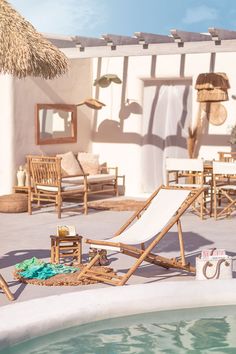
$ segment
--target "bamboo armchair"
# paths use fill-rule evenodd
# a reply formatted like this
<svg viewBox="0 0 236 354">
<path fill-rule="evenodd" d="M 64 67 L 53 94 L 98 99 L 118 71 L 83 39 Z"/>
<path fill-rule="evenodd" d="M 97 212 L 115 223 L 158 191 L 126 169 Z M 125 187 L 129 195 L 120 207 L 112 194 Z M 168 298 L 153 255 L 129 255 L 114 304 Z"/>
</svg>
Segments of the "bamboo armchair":
<svg viewBox="0 0 236 354">
<path fill-rule="evenodd" d="M 203 159 L 176 158 L 166 158 L 165 164 L 166 170 L 166 182 L 167 186 L 173 185 L 178 186 L 194 188 L 204 188 L 204 193 L 202 193 L 196 202 L 192 207 L 195 212 L 203 219 L 205 214 L 210 214 L 211 208 L 207 208 L 208 200 L 211 205 L 211 193 L 208 192 L 211 186 L 209 183 L 206 183 L 206 176 L 204 172 L 204 163 Z"/>
<path fill-rule="evenodd" d="M 124 285 L 140 265 L 144 261 L 163 267 L 167 269 L 172 268 L 180 269 L 189 272 L 195 273 L 195 268 L 186 261 L 182 233 L 180 218 L 189 207 L 200 195 L 204 190 L 204 188 L 194 188 L 168 187 L 160 186 L 147 201 L 144 206 L 133 215 L 118 231 L 115 236 L 107 240 L 96 240 L 84 239 L 93 248 L 115 251 L 119 252 L 137 259 L 133 266 L 122 276 L 115 273 L 102 273 L 102 271 L 96 271 L 91 267 L 102 257 L 100 251 L 79 274 L 78 279 L 85 278 L 93 279 L 113 285 Z M 175 224 L 177 225 L 179 240 L 180 254 L 180 258 L 167 258 L 151 252 Z M 146 247 L 145 243 L 150 241 Z M 135 247 L 140 244 L 140 248 Z"/>
<path fill-rule="evenodd" d="M 223 162 L 213 161 L 213 179 L 214 201 L 214 217 L 216 221 L 219 217 L 230 216 L 236 208 L 236 162 Z"/>
<path fill-rule="evenodd" d="M 81 196 L 83 199 L 83 204 L 80 209 L 87 213 L 87 183 L 86 176 L 82 175 L 82 183 L 76 183 L 76 179 L 72 182 L 68 183 L 64 177 L 62 177 L 61 166 L 61 157 L 32 156 L 28 155 L 27 160 L 29 179 L 28 208 L 29 214 L 32 214 L 32 206 L 33 202 L 37 202 L 39 208 L 41 202 L 47 202 L 55 204 L 57 210 L 58 218 L 61 218 L 62 202 L 64 198 L 69 197 Z M 66 176 L 69 177 L 76 177 L 74 176 Z"/>
</svg>

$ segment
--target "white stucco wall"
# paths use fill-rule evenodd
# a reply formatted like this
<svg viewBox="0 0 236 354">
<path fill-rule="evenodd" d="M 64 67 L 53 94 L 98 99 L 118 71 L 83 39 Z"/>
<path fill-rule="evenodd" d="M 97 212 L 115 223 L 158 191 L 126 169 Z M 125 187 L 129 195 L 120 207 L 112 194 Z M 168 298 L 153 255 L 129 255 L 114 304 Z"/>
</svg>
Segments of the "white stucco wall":
<svg viewBox="0 0 236 354">
<path fill-rule="evenodd" d="M 0 75 L 0 85 L 1 89 L 0 102 L 1 111 L 0 120 L 0 195 L 4 194 L 12 189 L 13 181 L 14 178 L 12 172 L 14 168 L 14 127 L 13 104 L 13 81 L 11 76 L 7 75 Z"/>
<path fill-rule="evenodd" d="M 140 105 L 142 111 L 143 97 L 143 79 L 154 76 L 158 79 L 165 78 L 177 78 L 181 76 L 192 78 L 194 87 L 198 73 L 209 72 L 213 70 L 216 72 L 225 72 L 228 76 L 231 87 L 229 91 L 229 101 L 222 103 L 227 110 L 227 118 L 223 125 L 217 126 L 210 124 L 205 129 L 200 140 L 199 156 L 207 159 L 218 158 L 217 151 L 230 151 L 230 146 L 228 141 L 230 132 L 230 127 L 235 124 L 236 120 L 235 107 L 236 109 L 236 101 L 232 99 L 232 95 L 236 92 L 236 84 L 235 67 L 236 53 L 216 53 L 215 60 L 212 61 L 211 52 L 206 54 L 189 54 L 182 57 L 179 55 L 165 55 L 152 58 L 151 56 L 129 57 L 127 68 L 124 65 L 124 58 L 105 58 L 99 63 L 99 59 L 94 58 L 93 63 L 94 78 L 107 73 L 117 74 L 123 81 L 122 85 L 112 83 L 109 87 L 105 88 L 94 89 L 94 93 L 98 99 L 108 105 L 100 111 L 95 116 L 92 148 L 94 152 L 99 153 L 103 161 L 108 161 L 110 165 L 115 165 L 119 166 L 120 174 L 126 174 L 126 195 L 132 195 L 142 193 L 140 153 L 141 145 L 141 135 L 142 113 L 131 114 L 122 121 L 122 107 L 127 106 L 127 103 L 136 102 Z M 193 89 L 193 102 L 192 121 L 193 127 L 197 118 L 199 104 L 196 100 L 197 96 L 197 91 Z M 102 69 L 98 71 L 99 65 Z"/>
<path fill-rule="evenodd" d="M 41 145 L 36 145 L 35 140 L 35 103 L 55 103 L 76 104 L 91 96 L 91 80 L 92 72 L 90 59 L 75 59 L 70 61 L 70 68 L 68 73 L 62 77 L 52 80 L 45 80 L 37 78 L 28 77 L 20 80 L 16 78 L 12 78 L 4 75 L 0 76 L 0 83 L 3 89 L 0 99 L 1 104 L 0 137 L 1 150 L 0 161 L 0 171 L 1 185 L 0 194 L 4 194 L 11 193 L 12 187 L 16 182 L 16 172 L 19 166 L 25 164 L 25 156 L 28 154 L 47 154 L 47 155 L 71 151 L 75 152 L 82 151 L 87 151 L 92 148 L 90 147 L 91 137 L 91 128 L 92 110 L 84 106 L 79 106 L 77 110 L 77 143 L 65 144 Z"/>
<path fill-rule="evenodd" d="M 126 176 L 126 195 L 133 195 L 142 193 L 142 171 L 141 160 L 142 138 L 141 134 L 143 115 L 143 90 L 145 79 L 155 79 L 186 77 L 191 78 L 194 84 L 199 73 L 208 72 L 212 69 L 216 72 L 224 72 L 228 75 L 231 87 L 229 91 L 229 101 L 223 103 L 227 111 L 227 119 L 224 124 L 218 126 L 208 125 L 203 133 L 200 142 L 199 156 L 209 159 L 217 157 L 217 151 L 230 151 L 229 138 L 230 128 L 236 121 L 235 107 L 236 102 L 232 97 L 236 91 L 236 80 L 234 63 L 236 62 L 236 52 L 234 53 L 216 53 L 213 62 L 211 53 L 205 54 L 171 55 L 128 57 L 118 57 L 86 59 L 72 59 L 70 69 L 67 75 L 52 81 L 32 78 L 20 80 L 6 76 L 0 76 L 0 82 L 3 89 L 0 99 L 1 104 L 0 137 L 1 151 L 5 151 L 0 158 L 0 194 L 10 193 L 14 183 L 17 167 L 25 162 L 25 154 L 53 154 L 70 151 L 92 151 L 99 154 L 101 163 L 107 161 L 110 166 L 119 166 L 119 174 Z M 35 145 L 34 108 L 36 103 L 60 103 L 75 104 L 89 97 L 93 97 L 105 103 L 105 107 L 98 111 L 94 111 L 85 106 L 78 107 L 78 142 L 73 144 Z M 94 79 L 108 73 L 118 74 L 122 81 L 122 85 L 113 83 L 105 88 L 93 87 Z M 199 105 L 196 101 L 197 93 L 193 89 L 193 105 L 192 124 L 195 124 Z"/>
</svg>

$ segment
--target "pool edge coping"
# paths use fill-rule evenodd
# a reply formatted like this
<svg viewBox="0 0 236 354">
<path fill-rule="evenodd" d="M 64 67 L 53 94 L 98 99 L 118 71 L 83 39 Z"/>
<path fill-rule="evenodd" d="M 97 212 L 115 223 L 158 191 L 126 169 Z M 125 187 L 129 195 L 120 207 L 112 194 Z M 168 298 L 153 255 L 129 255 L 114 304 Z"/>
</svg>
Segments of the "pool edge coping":
<svg viewBox="0 0 236 354">
<path fill-rule="evenodd" d="M 30 339 L 57 331 L 61 329 L 106 319 L 143 313 L 188 308 L 215 306 L 232 305 L 236 304 L 236 279 L 224 280 L 198 281 L 197 280 L 179 281 L 158 282 L 147 284 L 128 285 L 121 287 L 114 287 L 85 290 L 81 292 L 75 292 L 34 299 L 22 302 L 9 304 L 0 308 L 0 314 L 1 318 L 0 327 L 0 350 L 4 348 Z"/>
</svg>

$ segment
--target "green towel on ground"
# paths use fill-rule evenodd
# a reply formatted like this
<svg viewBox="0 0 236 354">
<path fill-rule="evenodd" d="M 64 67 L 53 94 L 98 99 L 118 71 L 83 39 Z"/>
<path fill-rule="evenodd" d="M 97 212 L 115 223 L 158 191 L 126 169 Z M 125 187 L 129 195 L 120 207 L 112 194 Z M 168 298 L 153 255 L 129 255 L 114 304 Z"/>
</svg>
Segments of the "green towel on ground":
<svg viewBox="0 0 236 354">
<path fill-rule="evenodd" d="M 35 257 L 33 257 L 15 265 L 15 268 L 20 271 L 19 273 L 22 277 L 30 279 L 42 279 L 44 280 L 49 278 L 55 275 L 60 274 L 72 273 L 78 271 L 78 268 L 62 265 L 64 264 L 55 264 L 47 263 L 38 259 Z"/>
</svg>

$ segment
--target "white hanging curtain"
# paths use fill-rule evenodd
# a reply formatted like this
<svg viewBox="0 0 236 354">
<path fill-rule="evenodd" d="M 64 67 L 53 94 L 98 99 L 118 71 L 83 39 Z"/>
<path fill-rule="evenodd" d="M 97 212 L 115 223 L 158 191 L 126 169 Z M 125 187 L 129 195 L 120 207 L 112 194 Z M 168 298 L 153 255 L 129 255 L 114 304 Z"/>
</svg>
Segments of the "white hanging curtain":
<svg viewBox="0 0 236 354">
<path fill-rule="evenodd" d="M 190 125 L 192 110 L 191 104 L 192 100 L 192 88 L 191 84 L 171 84 L 155 84 L 144 87 L 143 115 L 142 134 L 143 139 L 142 154 L 142 186 L 143 192 L 151 192 L 164 182 L 165 184 L 165 157 L 188 157 L 187 148 L 187 143 L 186 139 L 188 135 L 188 128 Z"/>
</svg>

